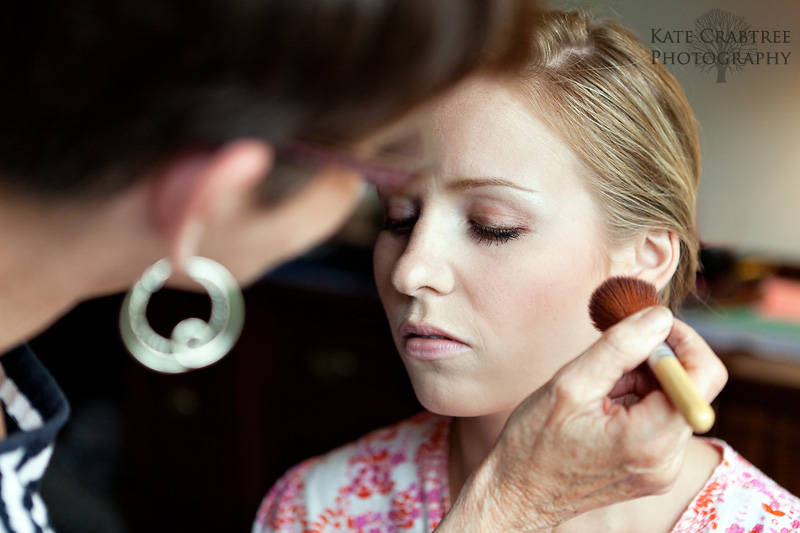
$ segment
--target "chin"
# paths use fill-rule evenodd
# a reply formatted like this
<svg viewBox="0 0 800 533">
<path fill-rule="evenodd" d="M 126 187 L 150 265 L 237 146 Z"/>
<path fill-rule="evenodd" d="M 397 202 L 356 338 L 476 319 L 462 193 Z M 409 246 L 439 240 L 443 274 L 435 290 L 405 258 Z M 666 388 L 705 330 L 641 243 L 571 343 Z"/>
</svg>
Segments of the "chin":
<svg viewBox="0 0 800 533">
<path fill-rule="evenodd" d="M 486 401 L 493 396 L 485 391 L 477 391 L 469 387 L 462 387 L 451 382 L 443 383 L 438 383 L 434 380 L 411 380 L 418 400 L 426 410 L 439 415 L 455 417 L 479 417 L 497 412 L 503 409 L 494 401 Z"/>
</svg>

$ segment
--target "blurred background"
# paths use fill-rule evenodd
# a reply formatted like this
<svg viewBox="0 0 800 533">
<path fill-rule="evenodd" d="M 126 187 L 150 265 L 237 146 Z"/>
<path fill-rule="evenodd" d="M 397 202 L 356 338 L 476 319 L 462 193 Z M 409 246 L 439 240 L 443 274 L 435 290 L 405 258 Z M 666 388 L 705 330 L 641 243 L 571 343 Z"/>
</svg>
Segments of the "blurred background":
<svg viewBox="0 0 800 533">
<path fill-rule="evenodd" d="M 700 123 L 704 161 L 698 214 L 701 236 L 707 245 L 730 247 L 740 254 L 751 254 L 779 262 L 800 263 L 800 125 L 800 3 L 795 0 L 674 0 L 667 2 L 652 0 L 596 0 L 589 2 L 555 2 L 560 7 L 585 6 L 598 15 L 618 20 L 633 30 L 642 43 L 651 50 L 675 54 L 666 65 L 683 87 Z M 727 28 L 733 30 L 745 29 L 768 32 L 771 41 L 779 31 L 781 40 L 788 31 L 788 42 L 772 43 L 760 41 L 737 49 L 732 44 L 730 51 L 743 53 L 749 50 L 777 55 L 777 60 L 768 65 L 766 54 L 759 64 L 745 64 L 740 71 L 727 70 L 724 83 L 717 83 L 717 69 L 702 70 L 678 54 L 692 51 L 686 44 L 668 41 L 667 32 L 676 40 L 678 32 L 693 31 L 698 18 L 707 26 L 723 28 L 704 17 L 713 9 L 725 12 Z"/>
<path fill-rule="evenodd" d="M 405 418 L 420 409 L 392 343 L 371 276 L 371 249 L 378 217 L 373 196 L 368 196 L 356 216 L 334 240 L 273 273 L 246 291 L 247 319 L 242 337 L 232 354 L 213 367 L 181 376 L 161 376 L 132 363 L 120 343 L 116 325 L 121 295 L 85 302 L 31 344 L 65 390 L 73 406 L 73 417 L 62 434 L 42 489 L 57 532 L 248 531 L 260 499 L 275 480 L 294 463 L 357 438 L 367 431 Z M 718 423 L 710 434 L 728 440 L 743 455 L 796 494 L 800 492 L 800 425 L 800 210 L 800 3 L 795 0 L 676 0 L 671 2 L 627 0 L 554 4 L 588 7 L 599 15 L 618 19 L 633 29 L 648 48 L 676 54 L 675 64 L 668 65 L 685 89 L 701 125 L 704 163 L 699 212 L 703 266 L 696 297 L 684 313 L 723 357 L 731 373 L 731 382 L 717 401 Z M 678 61 L 687 44 L 664 41 L 666 32 L 693 30 L 696 20 L 714 8 L 729 12 L 756 30 L 790 32 L 788 42 L 756 44 L 758 51 L 789 55 L 786 64 L 749 64 L 739 71 L 727 70 L 724 84 L 713 67 L 709 72 Z M 205 296 L 162 291 L 150 303 L 151 322 L 167 334 L 175 323 L 209 307 Z"/>
</svg>

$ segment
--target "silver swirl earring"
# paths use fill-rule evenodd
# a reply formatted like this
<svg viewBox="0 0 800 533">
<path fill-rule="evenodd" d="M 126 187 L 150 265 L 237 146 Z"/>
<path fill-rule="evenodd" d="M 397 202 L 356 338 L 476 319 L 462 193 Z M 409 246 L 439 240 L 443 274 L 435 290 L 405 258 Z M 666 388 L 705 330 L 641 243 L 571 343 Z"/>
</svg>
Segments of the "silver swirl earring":
<svg viewBox="0 0 800 533">
<path fill-rule="evenodd" d="M 146 316 L 147 305 L 153 293 L 161 289 L 172 274 L 172 264 L 165 258 L 149 267 L 125 297 L 120 315 L 120 330 L 122 339 L 130 354 L 146 367 L 162 373 L 179 373 L 208 366 L 218 361 L 228 353 L 240 335 L 244 320 L 244 299 L 236 281 L 230 272 L 217 262 L 203 257 L 189 257 L 185 264 L 186 273 L 207 290 L 212 304 L 210 319 L 206 322 L 198 318 L 188 318 L 177 324 L 168 339 L 155 332 L 150 325 Z"/>
</svg>

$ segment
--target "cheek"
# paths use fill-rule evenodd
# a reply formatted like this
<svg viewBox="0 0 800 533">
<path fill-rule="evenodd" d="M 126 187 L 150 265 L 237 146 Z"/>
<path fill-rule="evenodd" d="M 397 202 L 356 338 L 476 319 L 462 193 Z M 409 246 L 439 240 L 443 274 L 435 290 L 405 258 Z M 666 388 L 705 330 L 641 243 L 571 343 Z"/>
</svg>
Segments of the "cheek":
<svg viewBox="0 0 800 533">
<path fill-rule="evenodd" d="M 580 283 L 575 283 L 569 277 L 557 272 L 545 272 L 535 273 L 529 272 L 524 276 L 518 276 L 513 278 L 495 292 L 490 310 L 499 326 L 498 330 L 508 333 L 517 332 L 513 337 L 537 335 L 537 342 L 557 334 L 559 330 L 570 329 L 585 316 L 589 319 L 583 300 L 588 298 Z"/>
<path fill-rule="evenodd" d="M 565 254 L 549 257 L 540 254 L 527 257 L 517 264 L 506 262 L 497 264 L 491 281 L 483 285 L 481 297 L 485 314 L 487 347 L 497 358 L 495 352 L 503 354 L 502 358 L 509 362 L 509 367 L 533 364 L 538 376 L 548 379 L 559 368 L 579 354 L 598 338 L 600 334 L 592 327 L 588 312 L 588 304 L 592 291 L 605 277 L 604 271 L 596 261 L 579 254 Z"/>
</svg>

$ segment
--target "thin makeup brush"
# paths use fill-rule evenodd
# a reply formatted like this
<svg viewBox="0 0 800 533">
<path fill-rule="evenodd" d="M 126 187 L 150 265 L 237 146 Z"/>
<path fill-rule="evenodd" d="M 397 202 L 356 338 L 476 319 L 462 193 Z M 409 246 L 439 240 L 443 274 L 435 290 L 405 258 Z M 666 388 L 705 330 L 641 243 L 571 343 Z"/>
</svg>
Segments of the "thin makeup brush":
<svg viewBox="0 0 800 533">
<path fill-rule="evenodd" d="M 715 414 L 712 408 L 700 395 L 673 351 L 666 343 L 662 343 L 648 356 L 648 365 L 671 402 L 682 414 L 694 431 L 701 433 L 707 432 L 714 424 Z M 591 296 L 589 307 L 590 318 L 597 329 L 601 331 L 606 330 L 625 318 L 641 310 L 661 304 L 656 287 L 650 283 L 633 277 L 612 277 L 599 286 Z"/>
</svg>

